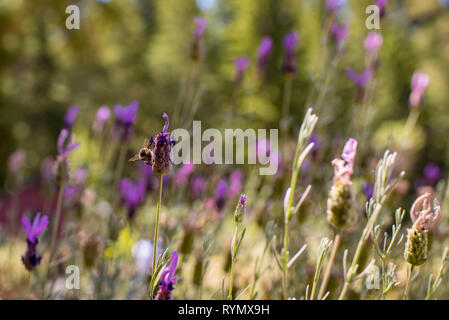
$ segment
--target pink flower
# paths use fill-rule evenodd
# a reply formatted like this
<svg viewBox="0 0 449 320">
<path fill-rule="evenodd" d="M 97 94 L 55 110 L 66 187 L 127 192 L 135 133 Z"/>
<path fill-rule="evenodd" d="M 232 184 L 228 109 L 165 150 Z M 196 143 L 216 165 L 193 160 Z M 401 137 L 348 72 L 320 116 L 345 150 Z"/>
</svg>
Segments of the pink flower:
<svg viewBox="0 0 449 320">
<path fill-rule="evenodd" d="M 421 228 L 428 229 L 432 227 L 440 217 L 440 204 L 436 198 L 433 199 L 433 209 L 430 202 L 432 197 L 430 193 L 427 192 L 422 195 L 416 199 L 412 206 L 410 213 L 411 218 L 413 223 L 415 227 L 419 227 Z"/>
<path fill-rule="evenodd" d="M 337 158 L 332 161 L 332 165 L 334 166 L 334 181 L 340 181 L 346 184 L 351 184 L 350 177 L 353 173 L 353 166 L 358 144 L 357 140 L 350 138 L 346 143 L 343 150 L 342 154 L 341 159 Z"/>
<path fill-rule="evenodd" d="M 409 105 L 412 107 L 418 107 L 422 102 L 423 96 L 425 91 L 429 84 L 430 80 L 429 76 L 423 72 L 417 71 L 412 75 L 411 91 L 412 89 L 409 100 Z"/>
<path fill-rule="evenodd" d="M 372 53 L 373 53 L 377 54 L 381 47 L 383 42 L 383 38 L 382 35 L 376 32 L 370 32 L 366 37 L 364 41 L 364 46 L 366 51 Z"/>
</svg>

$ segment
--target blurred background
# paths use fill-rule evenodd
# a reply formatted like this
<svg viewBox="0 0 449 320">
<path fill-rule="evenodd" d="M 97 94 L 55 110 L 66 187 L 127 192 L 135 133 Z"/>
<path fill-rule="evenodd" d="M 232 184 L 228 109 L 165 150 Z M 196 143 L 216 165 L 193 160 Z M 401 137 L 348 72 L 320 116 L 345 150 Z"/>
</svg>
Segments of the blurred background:
<svg viewBox="0 0 449 320">
<path fill-rule="evenodd" d="M 296 133 L 313 96 L 320 93 L 320 81 L 330 67 L 327 46 L 323 41 L 323 25 L 326 13 L 325 1 L 307 0 L 263 0 L 251 1 L 229 0 L 85 0 L 76 2 L 64 0 L 1 0 L 0 6 L 0 221 L 7 227 L 7 211 L 14 207 L 14 196 L 19 191 L 28 192 L 18 208 L 19 215 L 39 209 L 43 206 L 36 197 L 41 193 L 43 159 L 57 155 L 56 140 L 63 126 L 64 117 L 70 106 L 78 105 L 79 112 L 72 129 L 81 146 L 71 157 L 72 168 L 88 166 L 92 169 L 88 180 L 90 185 L 104 183 L 99 176 L 104 151 L 91 132 L 97 110 L 100 106 L 128 105 L 138 100 L 139 106 L 134 132 L 127 155 L 131 157 L 142 144 L 143 139 L 159 132 L 163 124 L 162 113 L 166 112 L 172 121 L 169 128 L 190 127 L 192 119 L 201 120 L 203 128 L 278 128 L 284 96 L 285 77 L 281 69 L 284 52 L 283 37 L 294 30 L 300 35 L 296 55 L 297 71 L 292 81 L 291 103 L 292 129 L 279 137 L 287 144 L 292 137 L 294 151 Z M 349 25 L 349 35 L 317 112 L 320 118 L 316 132 L 322 143 L 315 170 L 325 167 L 321 173 L 314 173 L 310 181 L 315 182 L 323 210 L 332 174 L 331 160 L 339 154 L 344 140 L 351 136 L 364 142 L 358 163 L 361 181 L 355 184 L 359 191 L 374 169 L 373 161 L 388 147 L 396 151 L 403 151 L 401 168 L 405 168 L 408 185 L 404 193 L 405 203 L 414 198 L 429 163 L 438 167 L 437 181 L 446 176 L 449 163 L 449 22 L 449 1 L 390 0 L 379 31 L 383 37 L 375 79 L 371 107 L 375 112 L 365 114 L 356 101 L 357 89 L 344 71 L 349 68 L 362 72 L 365 64 L 364 40 L 369 31 L 365 26 L 365 8 L 374 2 L 367 0 L 349 0 L 338 14 L 338 20 Z M 417 70 L 427 73 L 430 79 L 414 134 L 410 138 L 410 147 L 398 145 L 405 142 L 392 139 L 397 126 L 403 125 L 410 112 L 408 105 L 412 74 Z M 198 63 L 191 60 L 191 49 L 195 15 L 209 20 L 204 36 L 204 56 Z M 256 64 L 258 46 L 265 35 L 273 39 L 273 47 L 264 77 L 259 77 Z M 192 111 L 181 121 L 175 114 L 187 93 L 192 72 L 196 72 L 196 89 L 191 93 Z M 65 27 L 66 7 L 72 3 L 80 7 L 80 30 L 69 30 Z M 250 64 L 242 82 L 236 82 L 235 58 L 249 56 Z M 14 173 L 8 160 L 16 150 L 25 150 L 26 156 L 20 174 Z M 124 165 L 123 175 L 140 176 L 135 166 Z M 355 119 L 370 118 L 366 128 L 358 128 Z M 266 197 L 281 197 L 284 190 L 280 187 Z M 284 155 L 286 166 L 290 166 L 291 151 Z M 232 168 L 220 167 L 220 175 L 227 175 Z"/>
</svg>

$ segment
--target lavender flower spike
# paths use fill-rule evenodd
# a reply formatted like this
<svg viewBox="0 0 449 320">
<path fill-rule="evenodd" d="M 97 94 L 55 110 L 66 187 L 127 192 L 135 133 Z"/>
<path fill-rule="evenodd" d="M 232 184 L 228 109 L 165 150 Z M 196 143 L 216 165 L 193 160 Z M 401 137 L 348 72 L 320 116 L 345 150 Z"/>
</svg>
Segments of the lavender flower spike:
<svg viewBox="0 0 449 320">
<path fill-rule="evenodd" d="M 364 41 L 364 47 L 366 51 L 370 53 L 377 54 L 381 47 L 383 42 L 383 38 L 382 35 L 376 32 L 370 32 L 366 37 Z"/>
<path fill-rule="evenodd" d="M 262 40 L 257 50 L 257 69 L 258 67 L 259 74 L 263 74 L 266 71 L 268 63 L 268 58 L 272 49 L 272 46 L 273 42 L 271 37 L 267 36 L 262 39 Z"/>
<path fill-rule="evenodd" d="M 111 111 L 110 110 L 107 106 L 101 106 L 97 111 L 95 120 L 93 126 L 93 128 L 94 132 L 99 133 L 103 131 L 104 126 L 105 122 L 109 119 Z"/>
<path fill-rule="evenodd" d="M 80 146 L 80 143 L 78 143 L 74 144 L 74 135 L 69 133 L 67 129 L 62 129 L 58 138 L 57 145 L 58 152 L 58 156 L 63 158 L 67 158 L 69 154 Z M 67 143 L 65 143 L 68 137 L 69 139 Z"/>
<path fill-rule="evenodd" d="M 191 59 L 195 61 L 198 60 L 202 59 L 204 55 L 204 50 L 203 35 L 205 31 L 208 24 L 208 20 L 203 18 L 195 17 L 194 16 L 195 28 L 191 45 Z"/>
<path fill-rule="evenodd" d="M 331 27 L 331 31 L 335 41 L 339 47 L 340 46 L 343 44 L 347 37 L 349 32 L 349 28 L 347 24 L 341 25 L 341 27 L 338 23 L 334 23 Z"/>
<path fill-rule="evenodd" d="M 30 220 L 26 216 L 22 217 L 21 222 L 22 226 L 26 232 L 27 236 L 27 249 L 24 256 L 22 256 L 22 260 L 27 270 L 32 271 L 35 267 L 39 265 L 41 261 L 41 256 L 38 255 L 37 249 L 38 239 L 40 235 L 48 225 L 49 221 L 47 216 L 43 216 L 41 219 L 41 213 L 37 213 L 34 219 L 32 225 Z"/>
<path fill-rule="evenodd" d="M 116 105 L 114 108 L 116 118 L 116 122 L 113 131 L 115 131 L 123 141 L 128 141 L 131 139 L 133 126 L 134 123 L 137 119 L 137 112 L 139 105 L 137 101 L 134 101 L 124 108 L 120 105 Z"/>
<path fill-rule="evenodd" d="M 247 69 L 249 65 L 249 58 L 245 56 L 241 56 L 243 57 L 239 57 L 234 60 L 235 70 L 236 68 L 235 82 L 236 84 L 240 84 L 242 82 L 245 72 Z"/>
<path fill-rule="evenodd" d="M 247 195 L 242 194 L 236 207 L 234 214 L 234 219 L 236 223 L 241 223 L 243 220 L 246 208 Z"/>
<path fill-rule="evenodd" d="M 159 287 L 160 288 L 155 299 L 158 300 L 173 300 L 172 293 L 173 289 L 174 289 L 173 285 L 177 283 L 177 277 L 174 276 L 177 267 L 178 255 L 176 251 L 174 251 L 171 257 L 171 261 L 170 265 L 163 270 L 161 274 L 161 278 Z"/>
<path fill-rule="evenodd" d="M 285 36 L 283 42 L 285 53 L 282 68 L 283 73 L 286 74 L 291 74 L 291 75 L 295 74 L 296 70 L 296 60 L 295 62 L 296 57 L 295 56 L 298 39 L 299 38 L 297 32 L 293 31 Z"/>
<path fill-rule="evenodd" d="M 133 219 L 135 215 L 137 209 L 144 201 L 146 190 L 146 183 L 144 178 L 140 178 L 135 184 L 129 178 L 125 178 L 120 181 L 119 185 L 120 201 L 123 205 L 127 207 L 128 211 L 128 218 Z"/>
<path fill-rule="evenodd" d="M 433 199 L 433 209 L 431 203 L 432 196 L 430 193 L 426 192 L 415 200 L 413 204 L 411 209 L 410 214 L 414 227 L 429 229 L 436 223 L 440 216 L 440 204 L 436 198 Z"/>
<path fill-rule="evenodd" d="M 412 91 L 410 95 L 409 102 L 410 107 L 415 108 L 419 106 L 422 102 L 424 93 L 428 85 L 429 85 L 430 79 L 428 75 L 422 72 L 418 71 L 416 71 L 413 75 L 412 77 L 411 86 Z"/>
<path fill-rule="evenodd" d="M 326 0 L 326 6 L 327 10 L 328 10 L 335 14 L 339 14 L 338 13 L 346 2 L 346 0 Z"/>
<path fill-rule="evenodd" d="M 360 88 L 364 88 L 366 85 L 371 79 L 373 75 L 372 69 L 368 68 L 367 68 L 360 74 L 356 73 L 355 71 L 351 69 L 347 69 L 346 72 L 347 75 L 353 82 L 355 84 Z"/>
<path fill-rule="evenodd" d="M 64 118 L 64 128 L 71 130 L 78 114 L 79 112 L 79 107 L 75 105 L 72 105 L 67 111 Z"/>
<path fill-rule="evenodd" d="M 170 134 L 171 133 L 167 132 L 169 124 L 169 119 L 167 114 L 163 112 L 163 117 L 166 121 L 163 128 L 162 132 L 158 133 L 154 141 L 154 145 L 152 151 L 152 168 L 153 172 L 163 175 L 165 175 L 169 172 L 170 166 L 170 154 L 173 143 L 170 139 Z"/>
</svg>

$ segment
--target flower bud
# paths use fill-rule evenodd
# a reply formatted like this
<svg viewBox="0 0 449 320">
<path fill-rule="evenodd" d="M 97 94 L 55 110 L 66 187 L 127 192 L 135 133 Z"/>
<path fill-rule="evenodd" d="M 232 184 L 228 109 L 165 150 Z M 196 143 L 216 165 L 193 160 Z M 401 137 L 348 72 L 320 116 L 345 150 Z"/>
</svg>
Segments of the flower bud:
<svg viewBox="0 0 449 320">
<path fill-rule="evenodd" d="M 413 226 L 412 228 L 408 230 L 407 240 L 405 248 L 404 257 L 406 261 L 414 266 L 418 266 L 422 264 L 427 260 L 428 250 L 428 234 L 427 230 L 417 226 Z"/>
<path fill-rule="evenodd" d="M 243 220 L 245 212 L 247 196 L 242 194 L 240 198 L 234 213 L 234 219 L 236 223 L 241 223 Z"/>
<path fill-rule="evenodd" d="M 344 183 L 340 181 L 336 181 L 330 190 L 329 195 L 327 202 L 327 218 L 328 222 L 336 228 L 342 230 L 354 225 L 357 219 L 356 213 L 353 207 L 353 200 L 351 188 L 351 185 Z"/>
</svg>

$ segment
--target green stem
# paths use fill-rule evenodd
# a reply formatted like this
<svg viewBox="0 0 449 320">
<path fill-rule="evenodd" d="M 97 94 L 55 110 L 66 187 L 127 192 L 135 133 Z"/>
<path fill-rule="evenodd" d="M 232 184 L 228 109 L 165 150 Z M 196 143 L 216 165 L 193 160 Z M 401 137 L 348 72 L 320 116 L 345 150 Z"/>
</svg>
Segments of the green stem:
<svg viewBox="0 0 449 320">
<path fill-rule="evenodd" d="M 232 300 L 233 281 L 234 275 L 234 269 L 236 257 L 237 253 L 236 244 L 239 240 L 238 239 L 238 226 L 236 226 L 234 237 L 233 245 L 231 249 L 231 265 L 230 278 L 230 282 L 228 298 L 226 299 L 231 300 Z"/>
<path fill-rule="evenodd" d="M 332 271 L 332 269 L 336 256 L 341 240 L 341 231 L 337 230 L 333 243 L 333 246 L 330 258 L 327 266 L 325 272 L 323 279 L 318 296 L 318 299 L 322 299 L 326 291 L 327 285 L 331 275 Z"/>
<path fill-rule="evenodd" d="M 406 285 L 404 291 L 403 299 L 406 300 L 408 300 L 409 293 L 411 281 L 413 271 L 414 267 L 412 264 L 408 264 L 407 274 L 407 278 Z"/>
<path fill-rule="evenodd" d="M 338 299 L 339 300 L 343 300 L 345 297 L 349 288 L 350 284 L 354 278 L 357 272 L 356 267 L 358 263 L 360 257 L 363 250 L 364 245 L 379 214 L 382 208 L 384 199 L 378 204 L 377 204 L 364 229 L 362 235 L 360 239 L 351 265 L 346 276 L 345 282 L 342 290 Z"/>
<path fill-rule="evenodd" d="M 163 185 L 162 187 L 163 177 L 162 173 L 159 177 L 159 196 L 157 206 L 156 218 L 155 227 L 154 237 L 153 248 L 153 256 L 152 273 L 151 277 L 153 278 L 156 267 L 157 246 L 158 240 L 159 220 L 160 212 L 160 208 L 162 200 L 162 191 Z"/>
</svg>

